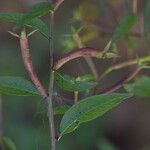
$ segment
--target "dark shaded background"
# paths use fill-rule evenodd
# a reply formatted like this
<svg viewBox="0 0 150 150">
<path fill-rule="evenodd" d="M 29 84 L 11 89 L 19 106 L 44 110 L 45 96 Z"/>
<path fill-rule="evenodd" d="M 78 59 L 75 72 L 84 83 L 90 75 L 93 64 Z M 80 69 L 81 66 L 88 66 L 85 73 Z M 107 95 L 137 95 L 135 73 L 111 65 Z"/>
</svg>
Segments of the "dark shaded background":
<svg viewBox="0 0 150 150">
<path fill-rule="evenodd" d="M 109 146 L 110 142 L 116 150 L 150 150 L 150 103 L 149 98 L 132 98 L 122 104 L 118 107 L 110 111 L 102 117 L 86 124 L 81 125 L 76 131 L 63 137 L 58 143 L 58 150 L 114 150 Z M 49 133 L 47 116 L 46 112 L 47 108 L 42 99 L 34 97 L 19 97 L 2 95 L 3 107 L 3 124 L 4 134 L 12 139 L 16 145 L 18 150 L 49 150 Z M 122 16 L 128 12 L 132 11 L 132 0 L 65 0 L 64 4 L 61 7 L 56 13 L 55 26 L 55 60 L 65 52 L 65 39 L 64 35 L 70 33 L 71 20 L 74 12 L 82 3 L 94 6 L 97 12 L 97 16 L 94 22 L 102 24 L 107 28 L 107 24 L 112 30 L 116 27 L 118 22 Z M 21 59 L 19 44 L 18 39 L 11 36 L 7 31 L 12 29 L 13 25 L 12 23 L 0 22 L 0 75 L 5 75 L 22 76 L 28 78 Z M 31 51 L 33 56 L 34 64 L 41 80 L 46 87 L 48 87 L 49 71 L 49 58 L 48 41 L 38 33 L 37 33 L 30 38 Z M 133 37 L 137 45 L 135 48 L 129 47 L 123 40 L 119 40 L 117 46 L 122 57 L 118 61 L 122 61 L 127 59 L 127 57 L 134 58 L 138 55 L 149 54 L 149 39 L 145 40 L 141 37 Z M 0 12 L 26 12 L 30 6 L 41 1 L 39 0 L 0 0 Z M 78 61 L 73 61 L 68 63 L 60 71 L 66 74 L 76 76 L 90 72 L 86 64 L 83 59 L 78 59 Z M 98 36 L 85 45 L 96 48 L 103 48 L 112 34 L 98 29 L 93 29 L 93 32 L 97 30 Z M 112 84 L 127 73 L 129 70 L 125 69 L 113 73 L 102 82 L 100 89 L 102 89 Z M 138 14 L 138 23 L 133 31 L 142 34 L 142 18 L 141 18 L 145 1 L 139 1 Z M 104 60 L 102 61 L 98 60 L 94 60 L 98 69 L 99 73 L 103 72 L 106 67 L 112 63 L 112 62 Z M 61 92 L 63 95 L 71 101 L 72 95 L 68 93 Z M 94 13 L 85 9 L 88 18 Z M 57 130 L 61 117 L 56 116 Z M 48 23 L 48 16 L 43 18 Z M 148 70 L 141 73 L 149 74 Z M 79 27 L 79 23 L 75 23 L 75 26 Z M 55 97 L 55 100 L 59 101 L 61 100 Z"/>
</svg>

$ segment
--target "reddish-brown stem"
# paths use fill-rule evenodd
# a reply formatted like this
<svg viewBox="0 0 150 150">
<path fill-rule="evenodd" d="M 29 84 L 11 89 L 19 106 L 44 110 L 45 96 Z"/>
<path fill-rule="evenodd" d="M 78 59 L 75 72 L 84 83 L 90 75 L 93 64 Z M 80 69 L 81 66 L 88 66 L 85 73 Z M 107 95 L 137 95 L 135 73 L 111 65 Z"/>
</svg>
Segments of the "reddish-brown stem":
<svg viewBox="0 0 150 150">
<path fill-rule="evenodd" d="M 121 80 L 117 81 L 117 83 L 116 83 L 110 87 L 105 89 L 105 90 L 102 91 L 102 93 L 108 94 L 114 92 L 122 87 L 123 85 L 124 84 L 130 81 L 131 80 L 140 72 L 141 68 L 140 67 L 136 67 L 138 68 L 134 69 L 134 71 L 133 71 L 129 74 L 122 78 Z"/>
<path fill-rule="evenodd" d="M 101 52 L 97 49 L 91 48 L 82 48 L 77 50 L 76 50 L 68 53 L 61 58 L 55 63 L 54 62 L 53 69 L 53 70 L 57 70 L 61 67 L 66 63 L 71 60 L 76 59 L 74 58 L 84 57 L 88 57 L 86 56 L 90 57 L 94 57 L 101 58 L 103 56 L 103 52 Z"/>
<path fill-rule="evenodd" d="M 43 86 L 39 80 L 36 73 L 34 68 L 33 65 L 31 56 L 29 48 L 29 43 L 28 38 L 27 38 L 25 29 L 24 28 L 21 32 L 20 40 L 20 44 L 22 56 L 24 64 L 29 76 L 39 92 L 44 99 L 46 99 L 48 96 L 48 94 Z"/>
</svg>

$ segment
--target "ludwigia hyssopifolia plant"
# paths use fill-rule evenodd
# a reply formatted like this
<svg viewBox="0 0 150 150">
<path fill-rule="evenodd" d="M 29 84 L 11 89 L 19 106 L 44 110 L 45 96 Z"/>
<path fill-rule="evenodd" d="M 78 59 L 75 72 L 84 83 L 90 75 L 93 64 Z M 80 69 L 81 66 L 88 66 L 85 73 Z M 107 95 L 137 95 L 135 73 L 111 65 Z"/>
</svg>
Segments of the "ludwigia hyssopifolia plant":
<svg viewBox="0 0 150 150">
<path fill-rule="evenodd" d="M 71 32 L 72 32 L 68 38 L 68 48 L 70 45 L 70 51 L 56 61 L 53 61 L 54 45 L 53 37 L 55 13 L 65 2 L 64 0 L 53 0 L 50 2 L 44 2 L 36 4 L 24 14 L 18 12 L 14 13 L 10 12 L 5 13 L 1 12 L 0 15 L 0 21 L 6 21 L 15 22 L 14 30 L 9 32 L 12 36 L 18 38 L 23 62 L 31 82 L 21 77 L 11 76 L 0 76 L 0 94 L 10 94 L 18 96 L 40 96 L 47 105 L 48 111 L 49 126 L 51 138 L 51 150 L 57 150 L 56 146 L 63 136 L 72 132 L 80 126 L 80 124 L 85 123 L 103 115 L 111 109 L 112 109 L 131 97 L 136 96 L 150 96 L 150 78 L 147 76 L 140 77 L 132 83 L 127 83 L 135 78 L 140 71 L 145 68 L 149 68 L 148 64 L 150 60 L 150 55 L 142 56 L 138 56 L 135 58 L 113 65 L 107 67 L 103 74 L 98 73 L 96 64 L 94 64 L 93 59 L 113 61 L 111 60 L 116 60 L 123 56 L 119 55 L 117 49 L 115 48 L 118 39 L 122 38 L 126 41 L 133 36 L 143 36 L 140 34 L 131 32 L 131 28 L 137 24 L 137 17 L 136 0 L 133 3 L 133 12 L 128 13 L 122 17 L 114 31 L 109 29 L 108 31 L 112 33 L 104 49 L 87 47 L 85 45 L 86 41 L 91 40 L 91 36 L 85 35 L 86 38 L 82 39 L 80 32 L 85 28 L 81 26 L 78 30 L 70 24 Z M 50 54 L 49 59 L 50 61 L 48 73 L 50 73 L 49 81 L 49 89 L 45 89 L 38 77 L 33 65 L 30 51 L 30 43 L 28 37 L 36 32 L 40 32 L 45 38 L 45 40 L 49 40 L 49 48 Z M 82 57 L 86 62 L 91 71 L 91 74 L 86 74 L 75 78 L 68 75 L 62 75 L 60 68 L 70 61 L 80 57 Z M 73 104 L 71 106 L 66 104 L 59 106 L 53 106 L 54 82 L 60 89 L 71 92 L 74 94 Z M 112 86 L 100 91 L 98 90 L 102 79 L 108 77 L 106 76 L 112 72 L 127 67 L 133 68 L 123 77 Z M 94 24 L 87 19 L 82 18 L 79 11 L 74 12 L 74 21 L 87 24 L 92 28 L 104 28 L 102 26 Z M 150 33 L 150 25 L 148 20 L 150 19 L 150 4 L 149 1 L 146 5 L 144 14 L 145 28 L 145 33 Z M 13 143 L 7 138 L 3 136 L 1 131 L 1 149 L 7 149 L 7 146 L 14 150 L 16 149 Z M 57 132 L 54 123 L 54 116 L 59 114 L 63 115 L 59 126 L 61 126 Z M 51 26 L 48 26 L 39 18 L 48 14 L 50 17 L 49 21 Z M 84 98 L 80 99 L 79 94 L 81 92 L 89 93 Z M 122 87 L 125 89 L 120 93 L 115 92 Z M 33 30 L 28 34 L 29 28 Z M 57 139 L 55 133 L 59 133 Z M 107 28 L 103 29 L 107 32 Z"/>
</svg>

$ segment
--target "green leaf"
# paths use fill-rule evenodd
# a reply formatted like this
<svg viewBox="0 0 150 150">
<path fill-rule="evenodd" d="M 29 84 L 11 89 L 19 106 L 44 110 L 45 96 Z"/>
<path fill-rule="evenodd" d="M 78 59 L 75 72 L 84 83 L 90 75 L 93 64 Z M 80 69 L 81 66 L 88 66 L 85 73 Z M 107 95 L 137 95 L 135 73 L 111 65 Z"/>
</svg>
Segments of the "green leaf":
<svg viewBox="0 0 150 150">
<path fill-rule="evenodd" d="M 36 29 L 48 39 L 49 39 L 49 30 L 46 24 L 41 20 L 37 18 L 34 19 L 24 25 L 26 25 L 32 27 Z M 16 22 L 14 23 L 19 24 L 21 20 L 24 15 L 25 14 L 17 13 L 0 13 L 0 20 L 8 21 L 12 22 Z"/>
<path fill-rule="evenodd" d="M 36 89 L 32 83 L 25 79 L 21 77 L 4 76 L 3 76 L 0 76 L 0 93 L 8 94 L 11 95 L 26 96 L 35 96 L 40 95 L 38 91 Z"/>
<path fill-rule="evenodd" d="M 38 30 L 40 33 L 48 39 L 50 39 L 50 37 L 49 32 L 50 34 L 49 29 L 47 26 L 41 19 L 36 18 L 32 20 L 28 23 L 26 25 Z"/>
<path fill-rule="evenodd" d="M 112 43 L 116 42 L 118 39 L 126 35 L 134 24 L 135 24 L 136 20 L 136 16 L 133 14 L 127 14 L 129 15 L 125 15 L 121 20 L 112 37 Z"/>
<path fill-rule="evenodd" d="M 19 23 L 19 22 L 21 19 L 23 15 L 24 14 L 16 13 L 0 13 L 0 20 L 8 21 L 12 22 Z"/>
<path fill-rule="evenodd" d="M 65 113 L 69 108 L 69 106 L 65 106 L 67 105 L 63 106 L 59 106 L 54 108 L 54 115 L 61 115 Z"/>
<path fill-rule="evenodd" d="M 31 21 L 32 19 L 43 16 L 50 12 L 54 10 L 53 6 L 48 2 L 43 2 L 39 3 L 33 6 L 23 17 L 20 23 L 23 24 L 25 24 Z"/>
<path fill-rule="evenodd" d="M 85 82 L 87 82 L 95 80 L 94 76 L 89 74 L 85 74 L 87 75 L 80 76 L 76 78 L 76 81 Z"/>
<path fill-rule="evenodd" d="M 93 88 L 98 84 L 95 82 L 81 82 L 73 80 L 68 76 L 63 76 L 57 72 L 55 72 L 55 80 L 58 86 L 63 89 L 69 91 L 82 91 Z"/>
<path fill-rule="evenodd" d="M 126 38 L 125 36 L 125 40 L 127 43 L 129 48 L 137 48 L 138 46 L 137 42 L 135 42 L 133 37 L 129 36 L 127 36 Z"/>
<path fill-rule="evenodd" d="M 7 150 L 17 150 L 16 146 L 15 145 L 11 139 L 7 137 L 4 137 L 3 140 L 4 149 Z"/>
<path fill-rule="evenodd" d="M 146 76 L 144 76 L 137 78 L 138 79 L 134 82 L 136 83 L 126 84 L 125 83 L 124 87 L 127 91 L 136 95 L 137 96 L 145 97 L 149 97 L 150 95 L 150 77 Z"/>
<path fill-rule="evenodd" d="M 61 121 L 60 126 L 60 133 L 61 131 L 60 137 L 65 134 L 69 133 L 73 131 L 82 123 L 87 122 L 96 118 L 103 115 L 105 113 L 118 105 L 126 99 L 132 96 L 131 94 L 125 94 L 115 93 L 111 93 L 113 94 L 104 95 L 106 94 L 100 95 L 92 96 L 82 100 L 78 102 L 67 111 L 64 115 Z"/>
</svg>

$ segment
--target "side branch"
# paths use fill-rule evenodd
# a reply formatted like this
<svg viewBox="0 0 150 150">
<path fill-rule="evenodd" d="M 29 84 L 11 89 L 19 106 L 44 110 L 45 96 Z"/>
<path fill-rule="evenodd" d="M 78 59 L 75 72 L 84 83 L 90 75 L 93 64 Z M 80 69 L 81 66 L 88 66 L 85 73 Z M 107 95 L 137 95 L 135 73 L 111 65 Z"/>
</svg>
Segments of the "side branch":
<svg viewBox="0 0 150 150">
<path fill-rule="evenodd" d="M 150 62 L 150 55 L 146 56 L 144 56 L 139 58 L 127 61 L 121 63 L 111 66 L 107 69 L 106 70 L 100 77 L 99 75 L 98 81 L 100 81 L 108 74 L 115 70 L 117 70 L 130 66 L 134 65 L 138 65 L 139 63 L 139 65 L 143 63 L 147 63 Z"/>
<path fill-rule="evenodd" d="M 96 67 L 91 57 L 84 57 L 85 60 L 89 67 L 91 71 L 94 76 L 94 77 L 97 82 L 98 76 L 98 75 Z M 76 43 L 79 49 L 80 48 L 84 48 L 85 47 L 81 40 L 81 39 L 78 33 L 75 33 L 73 36 L 73 38 Z"/>
<path fill-rule="evenodd" d="M 128 82 L 134 78 L 141 70 L 143 68 L 138 67 L 135 69 L 130 73 L 128 74 L 130 75 L 127 75 L 120 80 L 116 82 L 118 83 L 116 83 L 110 87 L 109 87 L 102 91 L 102 93 L 107 94 L 114 92 L 121 88 L 123 85 L 124 84 Z"/>
<path fill-rule="evenodd" d="M 48 96 L 48 94 L 43 86 L 39 80 L 36 73 L 34 68 L 33 65 L 31 55 L 30 56 L 29 43 L 28 38 L 27 38 L 25 29 L 23 29 L 21 33 L 20 40 L 20 44 L 22 56 L 24 64 L 29 76 L 39 92 L 44 99 L 46 99 Z"/>
<path fill-rule="evenodd" d="M 101 52 L 97 49 L 89 48 L 83 48 L 76 50 L 68 53 L 61 58 L 55 63 L 54 62 L 53 69 L 53 70 L 57 70 L 61 67 L 66 63 L 70 61 L 71 60 L 76 59 L 74 58 L 84 57 L 88 57 L 86 56 L 90 57 L 94 57 L 99 58 L 103 57 L 103 52 Z"/>
<path fill-rule="evenodd" d="M 55 10 L 59 8 L 58 7 L 65 1 L 63 0 L 52 0 L 53 4 L 55 8 Z"/>
</svg>

